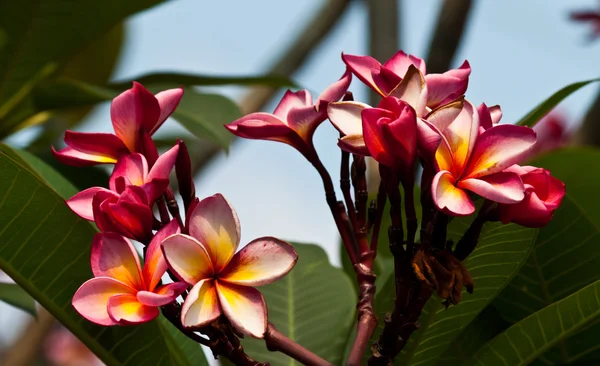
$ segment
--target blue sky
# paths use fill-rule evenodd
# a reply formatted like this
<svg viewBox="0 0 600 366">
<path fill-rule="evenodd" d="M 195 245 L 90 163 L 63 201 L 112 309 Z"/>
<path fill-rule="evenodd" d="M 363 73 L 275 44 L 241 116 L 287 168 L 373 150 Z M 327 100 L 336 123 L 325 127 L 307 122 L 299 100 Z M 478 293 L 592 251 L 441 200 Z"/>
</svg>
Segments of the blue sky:
<svg viewBox="0 0 600 366">
<path fill-rule="evenodd" d="M 472 71 L 467 97 L 475 103 L 500 104 L 504 112 L 503 123 L 515 122 L 546 97 L 567 84 L 600 76 L 600 42 L 587 44 L 588 27 L 568 21 L 568 11 L 596 7 L 595 0 L 506 0 L 502 1 L 475 0 L 466 34 L 453 65 L 458 66 L 466 58 L 471 63 Z M 154 8 L 130 19 L 126 48 L 114 77 L 118 79 L 130 78 L 147 72 L 169 70 L 207 74 L 232 75 L 261 74 L 323 2 L 314 0 L 294 1 L 261 0 L 249 1 L 210 1 L 176 0 Z M 298 241 L 320 244 L 326 249 L 333 263 L 339 263 L 336 231 L 324 199 L 321 183 L 313 169 L 298 153 L 288 146 L 271 142 L 240 140 L 234 144 L 229 155 L 220 155 L 197 180 L 197 192 L 201 198 L 221 191 L 236 208 L 242 224 L 242 243 L 267 235 Z M 355 1 L 341 22 L 293 78 L 315 96 L 343 73 L 344 68 L 340 58 L 340 52 L 363 54 L 367 53 L 366 12 L 362 1 Z M 424 58 L 441 0 L 403 0 L 401 6 L 401 49 Z M 325 122 L 316 133 L 315 143 L 334 180 L 338 181 L 339 151 L 336 146 L 336 131 Z M 589 86 L 568 98 L 561 106 L 574 121 L 580 120 L 598 87 Z M 111 127 L 107 104 L 93 111 L 82 131 L 109 131 Z M 3 329 L 20 316 L 2 309 L 0 323 Z M 351 88 L 357 98 L 366 98 L 365 89 L 355 80 Z M 242 90 L 230 87 L 219 90 L 234 98 L 242 96 Z M 276 103 L 272 103 L 264 111 L 271 112 Z"/>
</svg>

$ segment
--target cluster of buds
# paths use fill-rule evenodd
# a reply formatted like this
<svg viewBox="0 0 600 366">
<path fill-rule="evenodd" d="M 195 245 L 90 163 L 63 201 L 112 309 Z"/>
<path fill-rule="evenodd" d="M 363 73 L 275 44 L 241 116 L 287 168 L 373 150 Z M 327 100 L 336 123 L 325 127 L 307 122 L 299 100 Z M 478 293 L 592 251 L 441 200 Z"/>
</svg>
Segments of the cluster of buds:
<svg viewBox="0 0 600 366">
<path fill-rule="evenodd" d="M 66 148 L 59 151 L 53 150 L 55 157 L 63 163 L 78 166 L 101 164 L 115 164 L 106 187 L 93 187 L 80 192 L 67 201 L 67 205 L 79 216 L 96 224 L 100 232 L 95 235 L 91 248 L 91 269 L 94 277 L 81 285 L 73 297 L 72 305 L 85 318 L 94 323 L 106 326 L 138 324 L 158 317 L 161 308 L 174 324 L 184 331 L 198 331 L 215 335 L 213 329 L 223 329 L 229 327 L 234 334 L 247 334 L 261 339 L 267 328 L 267 313 L 264 297 L 253 287 L 271 283 L 288 273 L 297 262 L 297 254 L 289 243 L 270 237 L 256 239 L 236 253 L 240 238 L 240 225 L 236 212 L 220 193 L 201 200 L 195 197 L 189 154 L 181 140 L 160 156 L 151 136 L 178 106 L 184 91 L 179 88 L 164 91 L 154 95 L 137 82 L 133 87 L 116 97 L 111 103 L 111 117 L 115 134 L 65 132 Z M 170 173 L 175 170 L 185 210 L 182 216 L 170 184 Z M 143 249 L 143 264 L 132 241 L 142 244 Z M 171 281 L 162 280 L 165 273 L 169 274 Z"/>
</svg>

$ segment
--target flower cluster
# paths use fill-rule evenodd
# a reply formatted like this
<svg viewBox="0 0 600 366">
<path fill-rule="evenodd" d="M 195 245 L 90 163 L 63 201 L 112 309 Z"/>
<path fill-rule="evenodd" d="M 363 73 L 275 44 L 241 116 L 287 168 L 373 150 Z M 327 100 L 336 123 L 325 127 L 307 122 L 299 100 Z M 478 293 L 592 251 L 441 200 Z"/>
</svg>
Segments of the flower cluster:
<svg viewBox="0 0 600 366">
<path fill-rule="evenodd" d="M 95 235 L 91 250 L 91 268 L 94 277 L 81 285 L 73 297 L 72 305 L 85 319 L 104 326 L 138 324 L 158 317 L 161 308 L 175 307 L 179 319 L 170 319 L 183 329 L 201 330 L 222 317 L 239 332 L 262 338 L 267 328 L 267 313 L 264 298 L 254 287 L 271 283 L 288 273 L 297 261 L 296 253 L 291 245 L 275 238 L 265 237 L 254 240 L 237 253 L 240 235 L 240 225 L 235 211 L 222 195 L 218 194 L 201 200 L 195 197 L 189 157 L 184 143 L 180 141 L 160 156 L 151 137 L 176 108 L 183 94 L 182 88 L 167 90 L 154 95 L 137 82 L 133 87 L 116 97 L 111 103 L 111 117 L 115 134 L 65 132 L 66 148 L 59 151 L 53 150 L 55 157 L 65 164 L 83 166 L 103 163 L 114 164 L 107 187 L 93 187 L 80 192 L 67 201 L 67 205 L 79 216 L 96 224 L 100 232 Z M 183 222 L 170 184 L 170 174 L 175 169 L 186 211 Z M 131 239 L 143 245 L 143 265 L 137 251 Z M 171 281 L 163 282 L 164 273 L 170 274 Z M 160 220 L 155 217 L 155 208 L 160 214 Z M 181 305 L 177 299 L 181 296 L 184 300 Z"/>
</svg>

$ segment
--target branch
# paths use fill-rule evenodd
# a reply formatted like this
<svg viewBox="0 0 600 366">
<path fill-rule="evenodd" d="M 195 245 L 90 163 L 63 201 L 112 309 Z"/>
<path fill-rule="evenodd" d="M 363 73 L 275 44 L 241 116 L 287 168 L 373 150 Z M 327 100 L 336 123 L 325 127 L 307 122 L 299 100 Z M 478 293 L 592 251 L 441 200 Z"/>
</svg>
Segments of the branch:
<svg viewBox="0 0 600 366">
<path fill-rule="evenodd" d="M 267 329 L 265 333 L 264 338 L 268 351 L 277 351 L 285 354 L 307 366 L 332 366 L 333 364 L 325 360 L 287 337 L 278 331 L 273 324 L 268 323 Z"/>
<path fill-rule="evenodd" d="M 448 70 L 461 40 L 472 4 L 472 0 L 444 0 L 444 1 L 439 13 L 436 28 L 430 46 L 426 64 L 428 73 L 442 73 Z"/>
<path fill-rule="evenodd" d="M 265 73 L 267 74 L 289 76 L 302 66 L 307 59 L 316 49 L 334 27 L 345 12 L 351 0 L 327 0 L 321 8 L 317 11 L 312 19 L 303 29 L 299 30 L 297 38 L 292 41 L 286 49 L 282 50 L 280 56 Z M 277 88 L 262 86 L 258 86 L 248 90 L 245 97 L 240 102 L 241 110 L 245 114 L 261 110 L 272 98 L 277 91 Z M 193 172 L 196 173 L 221 150 L 219 146 L 213 145 L 204 152 L 199 158 L 197 155 L 193 162 Z"/>
</svg>

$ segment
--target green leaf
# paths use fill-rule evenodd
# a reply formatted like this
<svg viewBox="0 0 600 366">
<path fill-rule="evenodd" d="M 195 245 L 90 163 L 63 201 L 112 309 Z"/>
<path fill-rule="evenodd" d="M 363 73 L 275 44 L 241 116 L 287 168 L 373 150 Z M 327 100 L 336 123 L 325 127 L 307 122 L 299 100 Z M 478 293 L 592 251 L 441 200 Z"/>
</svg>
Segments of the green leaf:
<svg viewBox="0 0 600 366">
<path fill-rule="evenodd" d="M 583 175 L 580 167 L 595 167 L 600 158 L 600 151 L 589 149 L 570 149 L 550 154 L 536 161 L 535 165 L 549 169 L 553 175 L 564 181 L 568 190 L 560 208 L 556 211 L 552 222 L 540 231 L 532 254 L 528 262 L 494 302 L 496 307 L 509 322 L 514 323 L 600 279 L 600 248 L 598 244 L 600 237 L 600 201 L 594 184 L 589 183 L 600 180 L 600 170 L 587 168 Z M 600 353 L 596 351 L 596 340 L 600 333 L 600 326 L 596 325 L 586 332 L 594 332 L 596 336 L 584 338 L 577 336 L 572 340 L 560 340 L 558 348 L 543 356 L 544 361 L 554 363 L 572 363 L 591 352 L 600 358 Z"/>
<path fill-rule="evenodd" d="M 111 0 L 102 1 L 86 0 L 69 1 L 57 0 L 25 0 L 18 3 L 7 1 L 0 2 L 0 27 L 5 35 L 6 42 L 0 50 L 0 118 L 26 98 L 31 90 L 40 82 L 58 72 L 72 59 L 92 42 L 101 37 L 130 15 L 151 7 L 162 2 L 162 0 L 133 0 L 129 1 Z M 0 126 L 0 136 L 4 136 L 18 121 L 7 124 L 5 120 Z"/>
<path fill-rule="evenodd" d="M 64 203 L 63 199 L 33 172 L 31 167 L 25 167 L 21 161 L 12 158 L 0 150 L 0 193 L 0 268 L 81 340 L 108 365 L 140 365 L 144 364 L 161 365 L 186 365 L 207 364 L 202 352 L 191 352 L 200 346 L 176 334 L 177 330 L 159 319 L 139 326 L 125 327 L 101 327 L 90 323 L 75 312 L 71 305 L 71 298 L 81 284 L 92 277 L 89 262 L 91 242 L 95 231 L 89 223 L 75 216 Z"/>
<path fill-rule="evenodd" d="M 596 281 L 571 295 L 540 310 L 520 321 L 496 337 L 492 341 L 481 348 L 473 357 L 471 364 L 490 366 L 499 365 L 528 365 L 544 352 L 600 317 L 600 281 Z"/>
<path fill-rule="evenodd" d="M 412 335 L 403 351 L 396 359 L 397 365 L 431 365 L 435 364 L 467 325 L 477 317 L 518 271 L 526 260 L 536 235 L 536 230 L 523 228 L 516 225 L 495 224 L 486 224 L 483 230 L 477 247 L 465 263 L 474 280 L 475 290 L 473 294 L 463 293 L 463 300 L 457 305 L 444 309 L 439 298 L 435 294 L 426 305 L 419 319 L 420 329 Z M 381 319 L 392 309 L 394 300 L 394 279 L 391 275 L 376 296 L 375 305 L 377 316 Z M 448 236 L 457 242 L 470 223 L 471 218 L 455 218 L 448 227 Z M 379 335 L 383 326 L 382 323 L 373 336 L 374 341 Z"/>
<path fill-rule="evenodd" d="M 282 279 L 272 284 L 259 288 L 267 303 L 269 319 L 282 333 L 335 365 L 341 363 L 348 335 L 354 327 L 356 298 L 352 289 L 351 281 L 342 270 L 331 266 L 323 249 L 316 245 L 304 244 L 293 244 L 298 253 L 299 259 L 294 269 Z M 301 365 L 282 353 L 268 351 L 263 340 L 244 339 L 242 343 L 246 352 L 255 359 L 262 362 L 268 361 L 273 365 Z"/>
<path fill-rule="evenodd" d="M 16 284 L 10 283 L 0 283 L 0 301 L 4 302 L 28 313 L 32 315 L 32 316 L 36 316 L 37 314 L 35 302 L 31 296 L 20 287 Z"/>
<path fill-rule="evenodd" d="M 522 126 L 527 126 L 532 127 L 558 104 L 568 96 L 581 88 L 593 82 L 600 81 L 600 79 L 593 79 L 585 81 L 577 82 L 566 86 L 557 91 L 533 109 L 519 121 L 515 124 Z"/>
<path fill-rule="evenodd" d="M 143 84 L 156 84 L 173 83 L 188 86 L 208 86 L 231 85 L 261 85 L 275 87 L 293 87 L 297 85 L 287 77 L 279 75 L 241 76 L 213 76 L 171 72 L 161 72 L 141 75 L 130 80 L 113 83 L 109 85 L 110 88 L 117 89 L 126 89 L 131 87 L 133 80 Z"/>
</svg>

